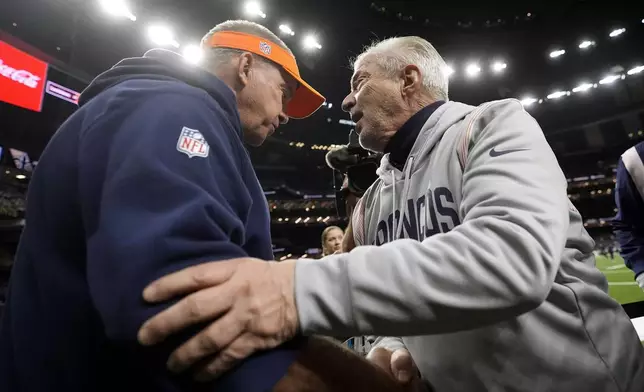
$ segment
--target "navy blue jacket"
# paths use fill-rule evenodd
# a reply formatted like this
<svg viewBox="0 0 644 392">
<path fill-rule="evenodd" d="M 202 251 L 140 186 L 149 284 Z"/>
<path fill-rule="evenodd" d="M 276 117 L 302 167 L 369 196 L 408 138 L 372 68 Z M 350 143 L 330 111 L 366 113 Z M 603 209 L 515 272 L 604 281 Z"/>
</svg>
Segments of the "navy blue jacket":
<svg viewBox="0 0 644 392">
<path fill-rule="evenodd" d="M 637 275 L 644 273 L 644 201 L 636 183 L 644 189 L 644 177 L 637 174 L 644 174 L 644 166 L 641 161 L 644 156 L 644 142 L 641 142 L 624 154 L 634 153 L 628 158 L 630 168 L 633 173 L 629 173 L 625 164 L 624 157 L 619 159 L 616 175 L 615 200 L 618 212 L 613 222 L 617 239 L 621 249 L 621 254 L 627 266 Z"/>
<path fill-rule="evenodd" d="M 253 357 L 218 381 L 208 384 L 195 384 L 188 375 L 174 376 L 165 369 L 170 353 L 195 332 L 196 328 L 155 347 L 145 348 L 136 343 L 137 331 L 144 321 L 170 305 L 151 306 L 142 300 L 142 291 L 147 284 L 164 275 L 203 262 L 248 256 L 266 259 L 273 259 L 267 203 L 242 141 L 240 121 L 233 92 L 215 76 L 185 63 L 181 57 L 167 51 L 153 50 L 141 58 L 126 59 L 95 79 L 81 97 L 80 109 L 61 126 L 44 151 L 30 183 L 26 221 L 10 283 L 8 302 L 0 332 L 0 390 L 4 392 L 175 391 L 270 391 L 299 353 L 296 341 Z"/>
</svg>

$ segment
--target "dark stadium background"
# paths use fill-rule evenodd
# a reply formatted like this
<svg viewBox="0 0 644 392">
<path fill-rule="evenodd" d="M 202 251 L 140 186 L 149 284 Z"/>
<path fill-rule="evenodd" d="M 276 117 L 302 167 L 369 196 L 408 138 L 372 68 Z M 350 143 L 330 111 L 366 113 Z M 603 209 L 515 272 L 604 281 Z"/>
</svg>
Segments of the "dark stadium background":
<svg viewBox="0 0 644 392">
<path fill-rule="evenodd" d="M 329 104 L 307 120 L 293 121 L 282 127 L 263 147 L 249 150 L 270 204 L 276 258 L 314 256 L 325 224 L 347 224 L 336 216 L 330 170 L 324 163 L 324 154 L 334 145 L 346 144 L 351 127 L 348 116 L 340 108 L 351 73 L 348 60 L 370 41 L 396 35 L 419 35 L 431 41 L 455 71 L 450 83 L 450 98 L 470 104 L 510 97 L 544 99 L 526 108 L 540 123 L 569 180 L 569 196 L 585 218 L 587 228 L 601 246 L 609 246 L 611 239 L 610 219 L 614 214 L 614 166 L 621 152 L 644 138 L 644 72 L 628 74 L 629 70 L 644 64 L 644 2 L 579 0 L 501 2 L 460 1 L 456 3 L 421 1 L 358 1 L 264 0 L 260 4 L 267 17 L 254 19 L 277 32 L 279 24 L 288 23 L 297 34 L 283 37 L 296 54 L 303 75 L 327 97 Z M 216 24 L 228 19 L 249 18 L 244 12 L 245 2 L 230 0 L 128 0 L 137 21 L 111 17 L 102 11 L 98 0 L 3 0 L 0 4 L 0 40 L 49 63 L 48 80 L 80 92 L 92 78 L 124 57 L 138 56 L 153 47 L 145 31 L 151 23 L 162 23 L 172 28 L 180 44 L 198 43 L 201 36 Z M 24 199 L 31 172 L 18 169 L 7 149 L 23 150 L 35 162 L 55 130 L 75 109 L 75 105 L 45 93 L 42 111 L 38 113 L 0 102 L 0 144 L 4 149 L 0 163 L 0 259 L 4 260 L 3 276 L 8 275 L 10 257 L 15 248 L 24 216 Z M 303 50 L 301 40 L 305 32 L 314 33 L 322 47 L 318 50 Z M 472 61 L 481 66 L 478 78 L 467 78 L 463 69 Z M 498 76 L 489 69 L 494 60 L 508 65 Z M 598 85 L 583 93 L 572 92 L 583 81 Z M 609 75 L 623 76 L 608 85 L 598 82 Z M 571 92 L 560 99 L 545 99 L 555 91 Z M 553 59 L 548 54 L 555 49 L 566 49 L 565 55 Z M 584 39 L 596 43 L 585 51 L 578 47 Z M 618 29 L 626 29 L 621 35 L 609 34 Z M 628 312 L 641 312 L 633 304 Z"/>
</svg>

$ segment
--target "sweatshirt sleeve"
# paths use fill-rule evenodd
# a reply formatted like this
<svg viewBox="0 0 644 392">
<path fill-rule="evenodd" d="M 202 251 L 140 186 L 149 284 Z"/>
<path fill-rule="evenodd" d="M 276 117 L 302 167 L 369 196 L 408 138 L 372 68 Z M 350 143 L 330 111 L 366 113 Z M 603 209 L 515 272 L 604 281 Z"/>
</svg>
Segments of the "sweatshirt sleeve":
<svg viewBox="0 0 644 392">
<path fill-rule="evenodd" d="M 625 152 L 618 162 L 616 175 L 615 200 L 618 211 L 613 223 L 615 229 L 615 233 L 621 249 L 621 254 L 627 266 L 635 272 L 636 277 L 644 277 L 644 223 L 642 219 L 644 215 L 644 202 L 639 190 L 644 190 L 644 168 L 638 148 L 644 150 L 644 144 L 630 148 Z M 644 279 L 638 279 L 640 286 L 644 288 Z"/>
<path fill-rule="evenodd" d="M 368 339 L 374 339 L 374 342 L 371 348 L 371 350 L 378 348 L 383 348 L 393 352 L 400 349 L 407 349 L 401 337 L 386 337 L 382 336 L 378 337 L 369 336 Z"/>
<path fill-rule="evenodd" d="M 126 369 L 133 369 L 151 382 L 143 389 L 168 390 L 191 390 L 262 391 L 270 389 L 285 373 L 299 351 L 286 347 L 252 357 L 208 388 L 201 384 L 193 385 L 188 375 L 176 377 L 166 370 L 166 362 L 172 351 L 204 326 L 197 327 L 154 347 L 141 347 L 137 341 L 137 332 L 142 323 L 171 304 L 151 305 L 144 302 L 142 292 L 145 286 L 160 277 L 199 263 L 248 256 L 244 249 L 247 214 L 252 203 L 242 169 L 243 145 L 227 119 L 212 105 L 190 96 L 160 95 L 123 114 L 124 119 L 108 118 L 97 122 L 86 131 L 81 142 L 79 184 L 87 242 L 87 284 L 110 346 L 119 353 Z M 185 151 L 198 153 L 190 156 Z"/>
<path fill-rule="evenodd" d="M 463 223 L 447 233 L 437 234 L 421 242 L 409 239 L 401 239 L 379 246 L 358 247 L 348 254 L 335 255 L 321 260 L 296 264 L 296 298 L 302 331 L 307 333 L 372 334 L 391 336 L 404 336 L 446 333 L 477 328 L 521 315 L 539 306 L 545 299 L 553 283 L 564 247 L 569 220 L 569 202 L 566 191 L 566 180 L 539 126 L 517 100 L 490 103 L 474 123 L 472 141 L 464 170 L 461 209 Z"/>
</svg>

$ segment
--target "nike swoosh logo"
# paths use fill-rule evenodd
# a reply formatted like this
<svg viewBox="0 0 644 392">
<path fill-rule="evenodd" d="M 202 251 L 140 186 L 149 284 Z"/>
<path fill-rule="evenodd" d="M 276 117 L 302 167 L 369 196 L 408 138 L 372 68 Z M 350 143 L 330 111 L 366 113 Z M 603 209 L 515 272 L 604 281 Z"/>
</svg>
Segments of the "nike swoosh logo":
<svg viewBox="0 0 644 392">
<path fill-rule="evenodd" d="M 499 151 L 495 149 L 497 148 L 494 148 L 490 150 L 489 155 L 492 157 L 496 157 L 504 155 L 509 153 L 522 151 L 526 151 L 528 149 L 517 149 L 503 150 Z"/>
</svg>

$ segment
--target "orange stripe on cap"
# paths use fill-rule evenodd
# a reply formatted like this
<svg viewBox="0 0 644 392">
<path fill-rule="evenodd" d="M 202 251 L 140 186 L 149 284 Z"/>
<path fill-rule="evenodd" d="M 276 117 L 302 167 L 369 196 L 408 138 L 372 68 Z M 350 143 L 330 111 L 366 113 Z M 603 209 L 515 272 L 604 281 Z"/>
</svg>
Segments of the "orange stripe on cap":
<svg viewBox="0 0 644 392">
<path fill-rule="evenodd" d="M 306 118 L 318 110 L 325 101 L 323 96 L 302 79 L 295 58 L 286 50 L 273 42 L 251 34 L 231 31 L 222 31 L 213 34 L 208 42 L 209 47 L 222 47 L 242 50 L 250 52 L 270 60 L 279 65 L 289 74 L 298 81 L 299 85 L 294 94 L 286 109 L 286 114 L 290 117 L 296 119 Z"/>
</svg>

